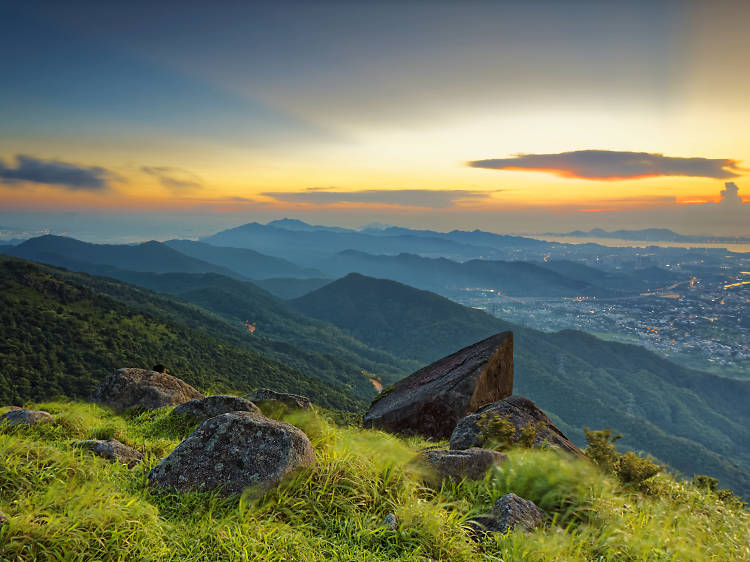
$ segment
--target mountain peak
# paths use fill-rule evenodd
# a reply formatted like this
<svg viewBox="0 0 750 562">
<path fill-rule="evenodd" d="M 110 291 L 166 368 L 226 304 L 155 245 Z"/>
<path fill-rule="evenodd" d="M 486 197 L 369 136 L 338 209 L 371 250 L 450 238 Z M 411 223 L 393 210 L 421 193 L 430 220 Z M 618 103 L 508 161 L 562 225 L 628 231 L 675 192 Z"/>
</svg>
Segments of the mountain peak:
<svg viewBox="0 0 750 562">
<path fill-rule="evenodd" d="M 283 228 L 290 230 L 311 230 L 315 228 L 313 226 L 303 221 L 296 219 L 291 219 L 286 217 L 284 218 L 271 221 L 265 224 L 267 226 Z"/>
</svg>

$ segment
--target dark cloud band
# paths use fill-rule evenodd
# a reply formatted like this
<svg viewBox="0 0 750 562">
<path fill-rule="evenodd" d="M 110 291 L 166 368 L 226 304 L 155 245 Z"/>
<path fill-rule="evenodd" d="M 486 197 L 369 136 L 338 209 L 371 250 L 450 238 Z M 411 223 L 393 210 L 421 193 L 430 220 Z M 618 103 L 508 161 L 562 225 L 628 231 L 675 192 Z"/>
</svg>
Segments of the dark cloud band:
<svg viewBox="0 0 750 562">
<path fill-rule="evenodd" d="M 598 150 L 583 150 L 552 154 L 520 154 L 510 158 L 477 160 L 468 162 L 469 167 L 504 170 L 539 171 L 552 173 L 562 177 L 592 180 L 618 180 L 665 176 L 679 176 L 724 179 L 738 177 L 741 170 L 738 165 L 738 161 L 730 159 L 721 159 L 670 157 L 655 153 Z"/>
<path fill-rule="evenodd" d="M 268 192 L 262 194 L 280 201 L 322 205 L 340 203 L 362 203 L 434 208 L 448 208 L 454 206 L 457 201 L 464 200 L 481 200 L 489 198 L 490 192 L 463 190 L 424 190 L 420 189 L 400 190 L 365 190 L 349 192 L 331 190 L 327 188 L 309 188 L 301 192 Z"/>
<path fill-rule="evenodd" d="M 0 158 L 0 183 L 12 185 L 25 182 L 59 186 L 71 190 L 78 190 L 97 191 L 105 189 L 109 186 L 109 182 L 117 178 L 116 174 L 104 168 L 96 166 L 90 167 L 84 167 L 72 163 L 55 160 L 45 160 L 26 155 L 17 155 L 15 167 L 7 166 L 4 161 Z"/>
</svg>

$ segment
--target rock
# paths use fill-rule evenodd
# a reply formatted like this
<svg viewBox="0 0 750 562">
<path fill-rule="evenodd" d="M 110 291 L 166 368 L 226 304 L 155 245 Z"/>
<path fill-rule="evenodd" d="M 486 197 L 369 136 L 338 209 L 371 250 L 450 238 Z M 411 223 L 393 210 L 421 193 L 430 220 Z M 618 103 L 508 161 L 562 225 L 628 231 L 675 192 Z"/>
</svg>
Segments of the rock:
<svg viewBox="0 0 750 562">
<path fill-rule="evenodd" d="M 450 438 L 450 450 L 464 450 L 473 447 L 481 447 L 486 437 L 478 423 L 483 416 L 487 419 L 498 418 L 507 418 L 516 428 L 514 441 L 518 442 L 522 428 L 530 424 L 535 425 L 536 433 L 533 444 L 537 448 L 545 445 L 556 447 L 575 455 L 583 455 L 582 451 L 566 438 L 543 411 L 533 402 L 528 398 L 518 395 L 514 395 L 505 399 L 488 405 L 465 417 L 458 422 Z"/>
<path fill-rule="evenodd" d="M 456 480 L 466 479 L 473 480 L 481 480 L 492 466 L 499 465 L 507 461 L 507 455 L 493 450 L 476 448 L 458 451 L 454 450 L 428 450 L 420 453 L 415 462 L 424 467 L 427 471 L 425 479 L 429 485 L 439 486 L 442 481 L 449 478 Z"/>
<path fill-rule="evenodd" d="M 285 423 L 275 421 L 253 412 L 231 412 L 211 418 L 204 422 L 167 457 L 160 462 L 149 474 L 150 484 L 176 489 L 180 491 L 221 489 L 226 495 L 240 495 L 245 488 L 252 486 L 261 492 L 277 485 L 286 475 L 315 462 L 314 450 L 306 435 L 300 429 Z"/>
<path fill-rule="evenodd" d="M 397 519 L 394 513 L 388 513 L 385 517 L 382 526 L 386 527 L 389 530 L 393 531 L 397 528 L 398 522 L 397 524 Z"/>
<path fill-rule="evenodd" d="M 293 394 L 281 393 L 264 388 L 253 391 L 246 397 L 254 403 L 274 401 L 280 402 L 291 408 L 306 409 L 312 409 L 311 401 L 306 397 Z"/>
<path fill-rule="evenodd" d="M 168 374 L 136 368 L 122 368 L 116 370 L 102 381 L 94 391 L 94 400 L 112 407 L 118 411 L 123 411 L 129 408 L 136 407 L 151 409 L 173 406 L 192 400 L 205 397 L 188 384 L 181 380 Z"/>
<path fill-rule="evenodd" d="M 468 523 L 474 537 L 479 538 L 488 532 L 504 533 L 515 528 L 520 528 L 526 532 L 530 532 L 539 527 L 544 525 L 544 513 L 532 502 L 520 497 L 513 493 L 508 493 L 497 501 L 489 512 L 472 519 Z"/>
<path fill-rule="evenodd" d="M 203 421 L 221 414 L 238 411 L 243 411 L 254 412 L 260 414 L 260 409 L 252 402 L 240 397 L 225 395 L 217 395 L 190 401 L 179 405 L 172 411 L 172 415 L 177 416 L 188 416 L 198 421 Z"/>
<path fill-rule="evenodd" d="M 421 369 L 384 390 L 373 402 L 363 421 L 364 427 L 378 428 L 393 433 L 412 435 L 417 434 L 436 439 L 444 439 L 449 437 L 459 419 L 483 406 L 511 395 L 513 386 L 513 332 L 503 332 L 474 344 Z"/>
<path fill-rule="evenodd" d="M 9 518 L 4 513 L 0 511 L 0 527 L 1 527 L 9 523 Z"/>
<path fill-rule="evenodd" d="M 144 455 L 139 451 L 114 439 L 108 440 L 88 440 L 77 443 L 73 446 L 90 451 L 96 455 L 114 462 L 118 462 L 126 465 L 131 468 L 143 460 Z"/>
<path fill-rule="evenodd" d="M 14 409 L 0 416 L 0 422 L 4 421 L 11 425 L 35 425 L 52 421 L 53 417 L 50 413 L 44 411 L 40 411 L 24 409 Z"/>
</svg>

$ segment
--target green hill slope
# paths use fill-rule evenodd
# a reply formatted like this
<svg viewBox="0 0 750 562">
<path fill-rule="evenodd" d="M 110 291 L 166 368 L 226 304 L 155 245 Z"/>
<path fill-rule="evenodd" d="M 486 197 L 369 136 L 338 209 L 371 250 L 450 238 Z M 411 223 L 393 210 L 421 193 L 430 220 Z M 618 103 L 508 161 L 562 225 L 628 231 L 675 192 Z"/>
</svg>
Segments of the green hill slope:
<svg viewBox="0 0 750 562">
<path fill-rule="evenodd" d="M 374 386 L 363 372 L 372 373 L 387 384 L 416 368 L 417 364 L 363 344 L 331 324 L 302 315 L 287 304 L 254 284 L 213 273 L 156 273 L 131 271 L 109 265 L 82 261 L 75 255 L 51 254 L 40 257 L 43 262 L 93 275 L 110 277 L 162 293 L 168 293 L 183 301 L 193 303 L 220 316 L 223 322 L 216 322 L 216 318 L 185 319 L 195 315 L 195 311 L 178 310 L 173 303 L 164 303 L 164 298 L 125 288 L 120 284 L 73 273 L 65 273 L 71 281 L 107 294 L 134 308 L 172 314 L 177 322 L 188 321 L 205 331 L 210 324 L 213 336 L 273 358 L 328 383 L 349 389 L 359 399 L 370 399 L 375 393 Z M 51 242 L 65 244 L 80 244 L 73 239 L 55 238 Z M 93 248 L 98 253 L 100 246 L 85 244 L 81 247 L 87 252 Z M 246 321 L 257 326 L 254 334 L 249 334 Z M 176 250 L 162 246 L 169 253 L 180 255 Z M 179 261 L 171 267 L 179 267 Z"/>
<path fill-rule="evenodd" d="M 167 272 L 179 272 L 200 273 L 213 272 L 240 278 L 237 272 L 224 267 L 185 255 L 176 250 L 156 241 L 152 241 L 134 245 L 93 244 L 66 237 L 47 235 L 31 239 L 4 251 L 14 256 L 64 267 L 69 260 L 80 263 L 110 266 L 128 270 L 162 273 Z"/>
<path fill-rule="evenodd" d="M 195 309 L 192 315 L 192 327 L 184 319 L 192 313 L 178 303 L 165 315 L 158 314 L 156 308 L 138 310 L 66 279 L 70 274 L 58 273 L 14 258 L 0 258 L 0 403 L 17 403 L 63 395 L 71 397 L 87 397 L 101 378 L 116 368 L 124 366 L 148 367 L 156 362 L 164 362 L 172 372 L 200 389 L 215 391 L 230 389 L 244 392 L 260 385 L 305 394 L 319 403 L 332 408 L 355 409 L 360 405 L 343 387 L 336 388 L 279 362 L 211 336 L 208 332 L 216 327 L 206 323 L 206 314 Z M 125 295 L 133 289 L 119 282 L 119 290 Z"/>
<path fill-rule="evenodd" d="M 426 363 L 497 332 L 512 329 L 515 334 L 515 388 L 517 393 L 529 396 L 553 416 L 575 442 L 583 443 L 582 426 L 611 427 L 625 434 L 622 445 L 648 452 L 686 473 L 705 472 L 714 474 L 740 493 L 750 496 L 750 412 L 745 405 L 750 402 L 750 383 L 727 379 L 681 367 L 639 347 L 608 342 L 574 331 L 549 334 L 516 326 L 476 310 L 465 307 L 437 295 L 394 282 L 353 274 L 291 302 L 302 312 L 331 322 L 347 330 L 362 342 Z"/>
<path fill-rule="evenodd" d="M 249 279 L 264 279 L 278 277 L 305 278 L 324 276 L 321 272 L 314 269 L 303 268 L 293 263 L 283 259 L 263 254 L 250 249 L 214 246 L 205 243 L 186 240 L 168 240 L 165 245 L 185 255 L 217 265 L 231 269 Z"/>
</svg>

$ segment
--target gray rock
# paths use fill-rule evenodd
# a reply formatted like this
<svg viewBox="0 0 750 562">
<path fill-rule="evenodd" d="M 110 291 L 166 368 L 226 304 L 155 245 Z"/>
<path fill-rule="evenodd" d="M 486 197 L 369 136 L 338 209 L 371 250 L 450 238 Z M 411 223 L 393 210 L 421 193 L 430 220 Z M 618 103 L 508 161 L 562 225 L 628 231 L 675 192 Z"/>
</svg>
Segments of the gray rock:
<svg viewBox="0 0 750 562">
<path fill-rule="evenodd" d="M 190 401 L 179 405 L 172 411 L 172 415 L 177 416 L 188 416 L 198 421 L 203 421 L 221 414 L 238 411 L 243 411 L 254 412 L 260 414 L 260 409 L 252 402 L 241 397 L 225 395 L 217 395 Z"/>
<path fill-rule="evenodd" d="M 122 368 L 116 370 L 102 381 L 94 391 L 94 401 L 110 406 L 117 411 L 123 411 L 133 407 L 152 409 L 174 406 L 192 400 L 205 397 L 191 386 L 180 379 L 164 373 L 134 368 Z"/>
<path fill-rule="evenodd" d="M 499 499 L 487 513 L 472 519 L 467 524 L 475 538 L 479 538 L 488 532 L 504 533 L 515 528 L 519 528 L 526 532 L 530 532 L 544 525 L 544 513 L 532 502 L 520 497 L 513 493 L 509 493 Z"/>
<path fill-rule="evenodd" d="M 398 524 L 397 519 L 394 513 L 388 513 L 385 517 L 382 526 L 383 526 L 392 531 L 396 529 Z"/>
<path fill-rule="evenodd" d="M 426 469 L 425 479 L 430 485 L 439 486 L 442 481 L 451 478 L 455 480 L 467 479 L 472 480 L 481 480 L 492 466 L 500 465 L 507 461 L 507 455 L 493 450 L 477 448 L 458 451 L 454 450 L 427 450 L 420 453 L 415 462 Z"/>
<path fill-rule="evenodd" d="M 294 394 L 282 393 L 263 388 L 252 392 L 246 397 L 251 401 L 255 403 L 274 401 L 280 402 L 291 408 L 306 409 L 312 409 L 311 401 L 306 397 Z"/>
<path fill-rule="evenodd" d="M 35 425 L 52 421 L 53 417 L 50 413 L 44 411 L 40 411 L 24 409 L 14 409 L 0 416 L 0 422 L 4 421 L 11 425 Z"/>
<path fill-rule="evenodd" d="M 108 440 L 88 440 L 74 444 L 75 447 L 90 451 L 94 454 L 114 462 L 118 462 L 131 468 L 143 460 L 144 455 L 139 451 L 114 439 Z"/>
<path fill-rule="evenodd" d="M 537 447 L 546 446 L 557 447 L 569 453 L 576 455 L 583 455 L 582 451 L 566 438 L 543 411 L 531 399 L 518 395 L 514 395 L 507 398 L 485 406 L 460 420 L 456 426 L 450 438 L 450 448 L 454 450 L 460 450 L 483 446 L 486 437 L 480 427 L 480 419 L 506 418 L 516 427 L 514 438 L 515 442 L 519 440 L 521 429 L 530 424 L 534 425 L 536 429 L 536 434 L 533 445 Z"/>
<path fill-rule="evenodd" d="M 221 489 L 226 495 L 240 495 L 245 488 L 254 487 L 259 493 L 279 484 L 286 475 L 315 462 L 314 450 L 306 435 L 300 429 L 285 423 L 275 421 L 253 412 L 232 412 L 213 417 L 203 423 L 167 457 L 160 462 L 149 474 L 149 480 L 152 485 L 176 489 L 180 491 Z"/>
<path fill-rule="evenodd" d="M 436 439 L 448 439 L 459 419 L 483 406 L 511 395 L 513 386 L 513 332 L 503 332 L 476 343 L 421 369 L 384 390 L 373 402 L 363 421 L 364 427 L 378 428 L 389 432 L 411 435 L 417 434 Z"/>
</svg>

